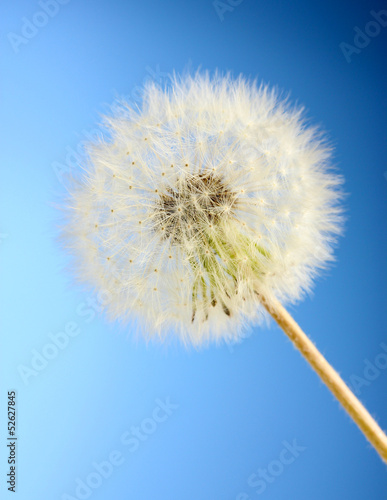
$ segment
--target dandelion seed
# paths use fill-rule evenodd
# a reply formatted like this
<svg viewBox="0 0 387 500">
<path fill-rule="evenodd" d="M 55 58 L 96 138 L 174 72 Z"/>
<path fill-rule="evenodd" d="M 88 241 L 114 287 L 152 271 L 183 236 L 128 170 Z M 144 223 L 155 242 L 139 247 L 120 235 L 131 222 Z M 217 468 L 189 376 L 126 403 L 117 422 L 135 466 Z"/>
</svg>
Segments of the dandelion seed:
<svg viewBox="0 0 387 500">
<path fill-rule="evenodd" d="M 104 122 L 109 138 L 88 145 L 87 172 L 71 187 L 67 209 L 67 222 L 63 230 L 67 245 L 75 258 L 76 271 L 80 278 L 96 288 L 109 291 L 114 299 L 106 306 L 111 317 L 125 320 L 138 316 L 143 322 L 145 330 L 162 338 L 175 333 L 185 342 L 199 345 L 212 340 L 232 341 L 240 338 L 246 325 L 261 322 L 267 310 L 289 336 L 345 407 L 382 456 L 387 460 L 387 438 L 370 416 L 281 305 L 295 302 L 311 289 L 314 277 L 333 260 L 333 246 L 341 227 L 340 191 L 341 180 L 329 166 L 329 151 L 318 131 L 306 127 L 299 110 L 283 102 L 268 88 L 250 83 L 243 79 L 198 74 L 194 77 L 174 78 L 170 92 L 150 83 L 145 89 L 142 107 L 136 110 L 124 103 Z M 136 182 L 136 190 L 128 183 L 128 166 L 121 160 L 128 150 L 135 153 L 136 161 L 131 162 L 130 175 Z M 113 203 L 120 216 L 107 221 L 105 214 Z M 114 267 L 107 269 L 105 254 L 114 248 Z M 95 219 L 104 221 L 98 232 L 90 230 Z M 166 163 L 171 168 L 167 177 L 164 170 Z M 141 257 L 135 261 L 127 257 L 134 254 Z M 162 177 L 162 181 L 155 189 L 155 182 Z M 111 183 L 112 174 L 118 179 Z"/>
</svg>

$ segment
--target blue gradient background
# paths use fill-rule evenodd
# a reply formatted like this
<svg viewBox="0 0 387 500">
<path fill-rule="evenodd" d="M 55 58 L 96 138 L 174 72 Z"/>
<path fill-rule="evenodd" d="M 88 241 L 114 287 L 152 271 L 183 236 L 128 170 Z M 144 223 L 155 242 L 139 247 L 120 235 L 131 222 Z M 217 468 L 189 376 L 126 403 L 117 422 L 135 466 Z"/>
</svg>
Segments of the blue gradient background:
<svg viewBox="0 0 387 500">
<path fill-rule="evenodd" d="M 121 451 L 125 460 L 88 498 L 124 500 L 221 500 L 248 499 L 379 500 L 387 498 L 386 468 L 346 414 L 277 327 L 256 329 L 241 345 L 210 348 L 200 351 L 135 342 L 129 334 L 98 315 L 88 323 L 76 311 L 89 296 L 71 284 L 71 277 L 63 268 L 67 260 L 54 240 L 56 212 L 51 205 L 62 188 L 52 168 L 54 162 L 66 163 L 67 147 L 74 148 L 118 94 L 129 95 L 158 68 L 163 73 L 197 68 L 229 70 L 261 79 L 291 93 L 293 99 L 304 104 L 313 122 L 323 125 L 335 147 L 335 160 L 346 180 L 348 223 L 337 253 L 337 264 L 317 284 L 314 295 L 290 311 L 345 380 L 364 375 L 365 359 L 374 360 L 386 340 L 386 208 L 387 204 L 386 127 L 386 28 L 347 63 L 338 45 L 342 42 L 353 43 L 355 25 L 362 29 L 372 18 L 369 11 L 387 8 L 383 2 L 318 1 L 272 2 L 245 0 L 219 19 L 211 0 L 167 1 L 71 0 L 15 54 L 8 37 L 9 31 L 20 35 L 24 17 L 31 19 L 40 8 L 38 2 L 22 0 L 1 4 L 1 190 L 0 194 L 1 310 L 0 497 L 13 498 L 6 488 L 6 390 L 18 390 L 18 485 L 16 498 L 24 500 L 62 499 L 64 493 L 74 496 L 77 476 L 83 480 L 93 471 L 92 462 L 105 460 L 113 449 Z M 33 349 L 41 350 L 49 340 L 48 334 L 61 331 L 69 320 L 78 322 L 82 332 L 26 386 L 19 373 L 20 364 L 30 366 Z M 152 415 L 156 399 L 168 397 L 180 407 L 132 454 L 119 443 L 121 434 Z M 250 475 L 279 457 L 283 441 L 294 441 L 307 448 L 259 495 L 246 483 Z M 387 369 L 361 390 L 361 399 L 386 430 L 387 426 Z"/>
</svg>

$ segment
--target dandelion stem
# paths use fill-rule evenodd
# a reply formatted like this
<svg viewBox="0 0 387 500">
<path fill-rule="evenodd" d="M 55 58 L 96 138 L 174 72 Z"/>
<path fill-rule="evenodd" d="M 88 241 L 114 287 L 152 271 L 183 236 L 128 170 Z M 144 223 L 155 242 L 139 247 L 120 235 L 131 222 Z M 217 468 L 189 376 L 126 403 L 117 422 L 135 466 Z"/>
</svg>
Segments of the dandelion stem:
<svg viewBox="0 0 387 500">
<path fill-rule="evenodd" d="M 327 361 L 283 306 L 275 299 L 268 300 L 260 294 L 261 301 L 264 307 L 283 330 L 296 347 L 306 359 L 349 414 L 378 453 L 383 461 L 387 463 L 387 436 L 367 410 L 345 383 L 340 376 Z"/>
</svg>

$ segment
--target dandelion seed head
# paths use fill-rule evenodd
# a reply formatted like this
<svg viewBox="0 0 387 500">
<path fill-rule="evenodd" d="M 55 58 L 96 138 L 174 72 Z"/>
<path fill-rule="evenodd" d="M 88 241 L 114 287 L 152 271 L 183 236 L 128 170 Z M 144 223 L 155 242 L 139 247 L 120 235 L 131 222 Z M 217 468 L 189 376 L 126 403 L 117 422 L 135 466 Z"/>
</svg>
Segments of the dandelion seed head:
<svg viewBox="0 0 387 500">
<path fill-rule="evenodd" d="M 112 298 L 106 307 L 112 319 L 130 320 L 137 317 L 143 325 L 143 331 L 164 338 L 174 332 L 185 342 L 197 345 L 213 340 L 236 341 L 247 325 L 260 322 L 264 316 L 258 295 L 273 296 L 285 303 L 295 302 L 311 289 L 313 279 L 333 258 L 333 246 L 341 226 L 340 194 L 341 180 L 330 168 L 330 155 L 322 137 L 315 129 L 306 127 L 300 111 L 279 99 L 274 91 L 246 80 L 198 73 L 193 77 L 175 78 L 167 90 L 150 83 L 145 87 L 142 106 L 136 110 L 123 100 L 103 122 L 108 137 L 88 144 L 84 171 L 70 184 L 63 232 L 65 244 L 74 258 L 75 274 L 97 290 L 107 290 Z"/>
</svg>

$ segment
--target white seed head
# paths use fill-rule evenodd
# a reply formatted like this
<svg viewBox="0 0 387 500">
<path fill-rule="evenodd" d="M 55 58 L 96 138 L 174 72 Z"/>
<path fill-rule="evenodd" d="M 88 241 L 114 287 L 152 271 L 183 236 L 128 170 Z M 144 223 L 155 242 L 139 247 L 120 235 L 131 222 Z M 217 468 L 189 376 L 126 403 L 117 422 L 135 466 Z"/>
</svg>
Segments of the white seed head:
<svg viewBox="0 0 387 500">
<path fill-rule="evenodd" d="M 329 150 L 316 130 L 306 127 L 300 112 L 278 99 L 274 91 L 242 79 L 198 74 L 194 77 L 174 78 L 169 89 L 162 89 L 153 84 L 146 85 L 141 108 L 136 110 L 122 101 L 103 122 L 109 137 L 88 144 L 84 173 L 71 182 L 66 208 L 66 220 L 63 229 L 66 245 L 73 257 L 77 276 L 96 289 L 108 292 L 111 299 L 107 307 L 112 319 L 140 319 L 145 332 L 163 337 L 175 332 L 185 341 L 197 345 L 210 340 L 236 340 L 245 325 L 258 322 L 264 316 L 258 295 L 273 296 L 285 303 L 300 299 L 304 291 L 309 291 L 314 277 L 332 258 L 332 246 L 342 224 L 339 206 L 341 179 L 332 173 L 329 164 Z"/>
</svg>

